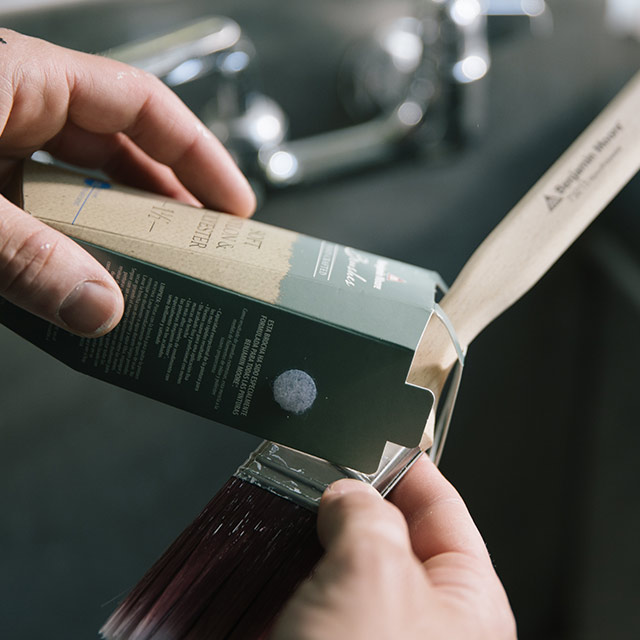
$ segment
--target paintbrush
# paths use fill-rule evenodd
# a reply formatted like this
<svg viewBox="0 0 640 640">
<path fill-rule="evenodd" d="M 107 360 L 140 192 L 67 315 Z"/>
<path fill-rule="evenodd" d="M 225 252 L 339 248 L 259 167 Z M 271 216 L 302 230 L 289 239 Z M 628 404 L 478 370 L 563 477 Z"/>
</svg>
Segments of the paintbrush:
<svg viewBox="0 0 640 640">
<path fill-rule="evenodd" d="M 138 584 L 102 628 L 102 636 L 110 640 L 258 638 L 266 635 L 279 610 L 300 581 L 307 576 L 322 553 L 315 535 L 315 510 L 325 487 L 339 477 L 354 477 L 372 484 L 385 496 L 422 452 L 420 448 L 408 449 L 388 444 L 377 473 L 366 475 L 266 441 L 260 446 Z M 406 382 L 431 389 L 438 401 L 454 366 L 461 358 L 470 343 L 490 322 L 529 290 L 640 168 L 640 75 L 636 76 L 512 210 L 472 255 L 428 322 L 414 356 Z M 441 421 L 431 456 L 437 460 L 442 448 L 446 427 Z M 435 405 L 429 420 L 434 423 Z"/>
</svg>

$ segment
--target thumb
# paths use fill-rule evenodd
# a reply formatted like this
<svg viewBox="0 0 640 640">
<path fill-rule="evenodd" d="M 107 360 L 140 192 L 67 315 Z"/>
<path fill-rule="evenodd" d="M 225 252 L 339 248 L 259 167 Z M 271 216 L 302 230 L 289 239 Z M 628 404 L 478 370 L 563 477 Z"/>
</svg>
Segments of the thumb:
<svg viewBox="0 0 640 640">
<path fill-rule="evenodd" d="M 120 320 L 124 307 L 122 293 L 113 279 L 99 263 L 72 240 L 37 220 L 0 196 L 0 295 L 20 307 L 73 333 L 88 337 L 97 337 L 110 331 Z"/>
<path fill-rule="evenodd" d="M 411 545 L 406 521 L 399 509 L 387 501 L 371 486 L 363 482 L 350 479 L 342 479 L 330 485 L 323 495 L 318 512 L 318 532 L 321 543 L 328 550 L 338 547 L 361 546 L 365 540 L 368 548 L 379 546 L 386 549 L 391 545 L 397 550 L 411 552 Z"/>
<path fill-rule="evenodd" d="M 345 638 L 357 639 L 384 638 L 413 638 L 422 637 L 412 631 L 404 634 L 407 620 L 412 621 L 423 606 L 425 576 L 422 566 L 411 552 L 406 522 L 398 508 L 383 499 L 376 490 L 359 480 L 343 479 L 332 484 L 324 493 L 318 509 L 318 534 L 326 552 L 310 578 L 298 590 L 280 615 L 271 638 L 281 640 Z"/>
</svg>

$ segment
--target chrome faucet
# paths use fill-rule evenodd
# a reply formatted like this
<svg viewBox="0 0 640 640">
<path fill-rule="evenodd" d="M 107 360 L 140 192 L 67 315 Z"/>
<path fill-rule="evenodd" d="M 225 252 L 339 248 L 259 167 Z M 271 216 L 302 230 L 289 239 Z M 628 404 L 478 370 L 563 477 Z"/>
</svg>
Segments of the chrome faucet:
<svg viewBox="0 0 640 640">
<path fill-rule="evenodd" d="M 346 54 L 337 76 L 338 94 L 354 125 L 297 140 L 287 140 L 288 118 L 278 103 L 259 90 L 260 80 L 255 70 L 255 49 L 236 22 L 225 17 L 208 17 L 157 37 L 111 49 L 105 54 L 154 74 L 174 88 L 197 81 L 206 83 L 207 99 L 199 114 L 207 126 L 222 140 L 248 175 L 275 187 L 322 179 L 326 176 L 385 161 L 404 150 L 427 152 L 458 145 L 480 128 L 483 120 L 482 86 L 474 86 L 489 71 L 490 59 L 486 28 L 487 15 L 526 15 L 532 19 L 546 12 L 545 0 L 418 0 L 414 15 L 402 17 L 380 27 L 368 39 L 354 44 Z"/>
<path fill-rule="evenodd" d="M 170 87 L 175 88 L 198 81 L 205 82 L 206 101 L 199 116 L 236 157 L 237 161 L 245 168 L 262 148 L 279 144 L 286 136 L 288 125 L 287 117 L 277 103 L 257 90 L 260 81 L 255 70 L 255 50 L 251 42 L 243 36 L 240 26 L 230 18 L 213 16 L 198 20 L 171 32 L 111 49 L 104 54 L 158 76 Z"/>
<path fill-rule="evenodd" d="M 490 64 L 486 32 L 486 19 L 479 0 L 421 0 L 414 16 L 401 17 L 379 28 L 365 41 L 356 43 L 347 53 L 338 77 L 339 95 L 346 110 L 358 124 L 301 140 L 295 140 L 260 150 L 259 165 L 270 184 L 283 185 L 312 180 L 349 169 L 383 161 L 403 150 L 433 150 L 446 143 L 457 143 L 469 133 L 472 125 L 481 120 L 481 102 L 466 88 L 487 74 Z"/>
</svg>

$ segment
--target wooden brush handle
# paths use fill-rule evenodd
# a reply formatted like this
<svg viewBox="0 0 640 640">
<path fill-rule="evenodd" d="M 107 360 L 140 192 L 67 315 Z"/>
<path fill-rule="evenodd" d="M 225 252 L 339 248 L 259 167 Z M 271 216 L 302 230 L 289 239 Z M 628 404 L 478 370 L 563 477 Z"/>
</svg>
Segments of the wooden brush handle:
<svg viewBox="0 0 640 640">
<path fill-rule="evenodd" d="M 463 350 L 493 320 L 522 296 L 535 284 L 640 168 L 640 73 L 638 73 L 597 118 L 543 176 L 482 243 L 470 258 L 440 304 L 453 325 Z"/>
<path fill-rule="evenodd" d="M 535 284 L 640 168 L 640 72 L 580 136 L 481 244 L 468 261 L 440 304 L 456 333 L 461 349 L 465 351 L 474 338 L 493 320 L 522 296 Z M 417 347 L 407 380 L 411 384 L 432 390 L 437 404 L 450 371 L 457 360 L 457 353 L 443 323 L 434 317 L 428 323 Z M 421 446 L 425 448 L 431 445 L 434 417 L 432 411 Z"/>
</svg>

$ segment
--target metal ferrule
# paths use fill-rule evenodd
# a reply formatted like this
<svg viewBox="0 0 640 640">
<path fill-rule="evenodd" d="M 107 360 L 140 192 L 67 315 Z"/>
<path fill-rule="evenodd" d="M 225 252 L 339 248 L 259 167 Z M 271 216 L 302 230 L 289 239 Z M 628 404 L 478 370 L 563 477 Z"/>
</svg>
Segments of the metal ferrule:
<svg viewBox="0 0 640 640">
<path fill-rule="evenodd" d="M 388 442 L 385 448 L 377 471 L 372 474 L 366 474 L 350 468 L 337 465 L 327 461 L 269 441 L 264 441 L 235 472 L 235 477 L 253 484 L 311 510 L 317 510 L 323 492 L 331 482 L 344 478 L 353 478 L 368 483 L 379 491 L 383 497 L 388 494 L 422 453 L 420 447 L 408 448 Z M 464 355 L 452 325 L 443 310 L 436 304 L 434 310 L 449 332 L 459 358 L 449 378 L 448 387 L 444 393 L 435 426 L 433 442 L 428 454 L 435 464 L 439 463 L 446 438 L 463 368 Z M 441 289 L 446 290 L 444 283 L 440 283 Z"/>
<path fill-rule="evenodd" d="M 317 510 L 324 490 L 333 482 L 342 478 L 353 478 L 369 484 L 380 492 L 384 498 L 423 453 L 419 447 L 409 449 L 388 441 L 376 472 L 368 474 L 335 464 L 308 454 L 265 440 L 235 472 L 235 476 L 313 511 Z M 464 356 L 451 326 L 443 311 L 436 304 L 436 312 L 450 332 L 460 359 L 451 373 L 449 387 L 445 393 L 436 424 L 433 442 L 428 456 L 438 465 L 446 438 L 460 381 Z"/>
<path fill-rule="evenodd" d="M 314 457 L 266 440 L 252 453 L 247 461 L 239 467 L 234 475 L 240 479 L 249 482 L 311 510 L 316 510 L 323 492 L 329 484 L 342 478 L 354 478 L 372 485 L 384 496 L 388 493 L 422 453 L 419 448 L 410 449 L 389 443 L 386 447 L 378 470 L 372 474 L 364 474 L 355 470 L 339 466 L 322 459 Z"/>
</svg>

